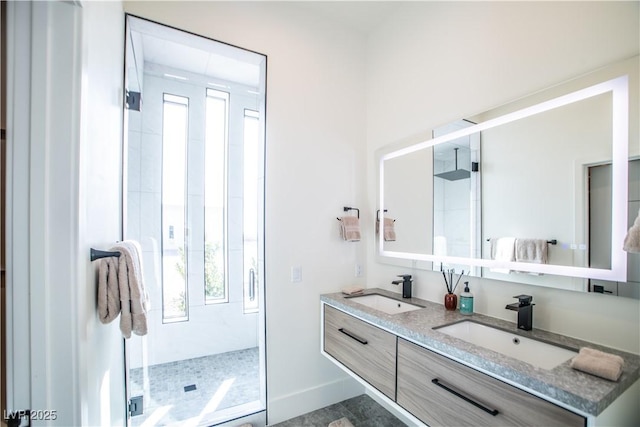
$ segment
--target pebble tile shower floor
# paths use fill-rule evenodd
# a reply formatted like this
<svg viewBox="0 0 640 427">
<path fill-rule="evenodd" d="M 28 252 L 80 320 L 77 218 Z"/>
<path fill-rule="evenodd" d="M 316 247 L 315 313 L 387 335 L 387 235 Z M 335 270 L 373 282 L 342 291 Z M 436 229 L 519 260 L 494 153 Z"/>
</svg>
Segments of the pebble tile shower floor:
<svg viewBox="0 0 640 427">
<path fill-rule="evenodd" d="M 185 421 L 203 415 L 213 409 L 220 410 L 259 399 L 259 370 L 258 347 L 163 364 L 149 366 L 147 375 L 143 377 L 143 368 L 130 369 L 131 396 L 144 395 L 144 414 L 130 418 L 132 426 L 157 426 L 182 425 Z M 148 380 L 148 393 L 143 393 L 143 383 Z M 161 414 L 160 420 L 154 420 Z"/>
</svg>

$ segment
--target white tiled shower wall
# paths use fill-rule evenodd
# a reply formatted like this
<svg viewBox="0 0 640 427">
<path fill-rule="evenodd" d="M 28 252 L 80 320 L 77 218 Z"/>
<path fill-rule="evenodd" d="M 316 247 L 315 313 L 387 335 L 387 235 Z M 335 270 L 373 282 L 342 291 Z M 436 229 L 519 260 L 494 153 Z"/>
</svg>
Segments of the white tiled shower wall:
<svg viewBox="0 0 640 427">
<path fill-rule="evenodd" d="M 127 198 L 125 238 L 139 241 L 142 248 L 145 285 L 150 298 L 149 333 L 144 338 L 133 337 L 129 344 L 130 368 L 169 362 L 254 347 L 257 343 L 258 328 L 256 314 L 243 314 L 242 271 L 242 235 L 237 227 L 229 227 L 229 303 L 205 304 L 204 285 L 204 243 L 191 240 L 188 246 L 189 267 L 188 280 L 188 321 L 163 324 L 162 313 L 161 219 L 162 186 L 162 114 L 163 92 L 189 97 L 188 162 L 188 191 L 187 225 L 191 236 L 203 236 L 204 218 L 204 154 L 205 86 L 192 83 L 185 83 L 172 78 L 163 77 L 163 70 L 159 65 L 145 63 L 144 85 L 141 112 L 128 110 L 129 118 L 127 161 Z M 229 179 L 229 218 L 242 218 L 242 180 Z M 230 142 L 229 161 L 241 174 L 242 144 Z"/>
</svg>

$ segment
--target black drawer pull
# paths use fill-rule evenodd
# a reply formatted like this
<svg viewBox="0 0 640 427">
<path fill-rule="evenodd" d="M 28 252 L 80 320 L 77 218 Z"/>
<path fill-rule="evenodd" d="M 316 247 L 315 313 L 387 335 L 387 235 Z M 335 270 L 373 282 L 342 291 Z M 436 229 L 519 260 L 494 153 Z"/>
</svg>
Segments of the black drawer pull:
<svg viewBox="0 0 640 427">
<path fill-rule="evenodd" d="M 362 338 L 343 328 L 339 328 L 338 330 L 342 333 L 346 335 L 364 345 L 368 344 L 368 342 L 367 340 Z"/>
<path fill-rule="evenodd" d="M 432 379 L 432 383 L 442 388 L 460 398 L 490 414 L 493 416 L 499 415 L 499 410 L 487 408 L 483 405 L 456 391 L 440 382 L 437 378 Z"/>
</svg>

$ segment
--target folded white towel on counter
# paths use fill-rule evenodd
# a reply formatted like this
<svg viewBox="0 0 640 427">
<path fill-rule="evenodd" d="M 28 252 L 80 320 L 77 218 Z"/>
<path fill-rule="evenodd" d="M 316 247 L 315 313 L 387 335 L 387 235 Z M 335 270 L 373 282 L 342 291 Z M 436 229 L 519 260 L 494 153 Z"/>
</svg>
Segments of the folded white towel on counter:
<svg viewBox="0 0 640 427">
<path fill-rule="evenodd" d="M 623 371 L 624 364 L 624 360 L 619 356 L 586 347 L 580 349 L 579 354 L 570 361 L 570 367 L 574 369 L 612 381 L 617 381 L 620 377 Z"/>
<path fill-rule="evenodd" d="M 364 289 L 363 287 L 357 286 L 350 286 L 352 287 L 347 287 L 342 289 L 342 293 L 346 295 L 355 295 L 363 293 Z"/>
<path fill-rule="evenodd" d="M 610 360 L 623 366 L 624 364 L 624 360 L 621 356 L 610 353 L 605 352 L 595 349 L 588 347 L 583 347 L 579 349 L 579 353 L 584 354 L 588 354 L 595 357 L 606 358 Z"/>
<path fill-rule="evenodd" d="M 515 243 L 516 239 L 513 237 L 503 237 L 499 238 L 490 238 L 491 252 L 491 258 L 498 261 L 511 262 L 515 261 Z M 509 274 L 511 270 L 504 268 L 492 268 L 491 271 L 500 273 Z"/>
<path fill-rule="evenodd" d="M 354 216 L 344 216 L 340 218 L 341 230 L 341 237 L 346 241 L 359 241 L 361 237 L 360 229 L 359 218 Z"/>
</svg>

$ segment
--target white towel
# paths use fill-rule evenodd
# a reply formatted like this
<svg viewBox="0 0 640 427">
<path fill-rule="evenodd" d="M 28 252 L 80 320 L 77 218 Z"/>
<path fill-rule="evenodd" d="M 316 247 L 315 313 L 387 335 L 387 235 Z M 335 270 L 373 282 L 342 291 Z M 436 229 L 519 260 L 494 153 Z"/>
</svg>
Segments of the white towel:
<svg viewBox="0 0 640 427">
<path fill-rule="evenodd" d="M 623 250 L 627 252 L 640 253 L 640 209 L 638 215 L 634 222 L 633 226 L 629 229 L 627 235 L 624 240 Z"/>
<path fill-rule="evenodd" d="M 527 239 L 517 238 L 515 244 L 515 258 L 517 262 L 524 262 L 542 264 L 546 264 L 548 257 L 548 244 L 546 240 L 540 239 Z"/>
<path fill-rule="evenodd" d="M 491 248 L 491 258 L 498 261 L 511 262 L 515 261 L 515 243 L 516 239 L 513 237 L 502 237 L 500 238 L 493 238 L 490 240 Z M 500 273 L 508 274 L 512 271 L 506 268 L 493 268 L 489 271 Z"/>
<path fill-rule="evenodd" d="M 121 253 L 118 262 L 118 285 L 120 293 L 121 312 L 120 325 L 121 332 L 125 338 L 130 338 L 132 332 L 138 335 L 145 335 L 147 332 L 147 323 L 148 297 L 145 290 L 143 280 L 142 264 L 140 255 L 141 251 L 137 242 L 129 240 L 122 242 L 111 248 L 111 251 L 117 251 Z"/>
</svg>

